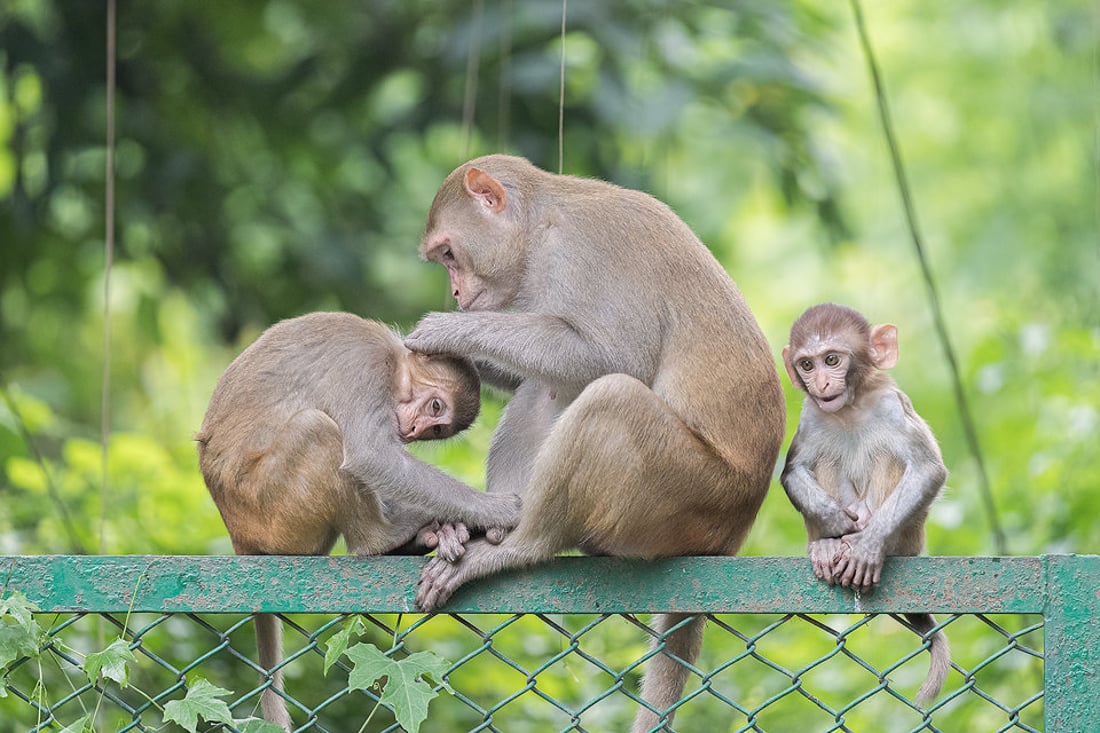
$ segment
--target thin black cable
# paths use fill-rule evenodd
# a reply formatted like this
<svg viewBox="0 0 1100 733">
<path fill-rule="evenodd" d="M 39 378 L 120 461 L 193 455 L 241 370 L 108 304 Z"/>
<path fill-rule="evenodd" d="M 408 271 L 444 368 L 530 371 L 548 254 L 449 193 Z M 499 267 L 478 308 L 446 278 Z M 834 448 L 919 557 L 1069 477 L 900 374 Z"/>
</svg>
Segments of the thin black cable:
<svg viewBox="0 0 1100 733">
<path fill-rule="evenodd" d="M 975 425 L 962 382 L 955 353 L 951 343 L 936 284 L 925 251 L 905 168 L 895 136 L 884 87 L 863 18 L 859 0 L 850 0 L 861 44 L 873 83 L 882 126 L 890 153 L 908 227 L 924 280 L 937 334 L 945 354 L 952 380 L 954 394 L 968 447 L 976 463 L 979 476 L 979 486 L 988 516 L 996 550 L 1001 555 L 1007 554 L 1007 542 L 999 519 Z"/>
</svg>

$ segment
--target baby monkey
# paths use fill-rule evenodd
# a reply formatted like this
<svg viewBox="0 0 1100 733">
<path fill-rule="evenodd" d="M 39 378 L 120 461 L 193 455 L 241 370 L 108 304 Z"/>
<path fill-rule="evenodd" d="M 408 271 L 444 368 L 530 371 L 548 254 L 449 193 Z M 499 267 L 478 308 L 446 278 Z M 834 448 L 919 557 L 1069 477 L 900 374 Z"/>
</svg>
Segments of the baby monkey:
<svg viewBox="0 0 1100 733">
<path fill-rule="evenodd" d="M 896 365 L 898 357 L 897 327 L 888 324 L 873 326 L 855 309 L 826 302 L 808 309 L 792 326 L 789 343 L 781 353 L 793 385 L 807 394 L 780 480 L 793 505 L 802 513 L 808 535 L 808 548 L 815 575 L 826 582 L 868 591 L 879 583 L 886 555 L 916 556 L 924 546 L 924 526 L 930 506 L 948 477 L 937 442 L 925 421 L 916 413 L 908 397 L 884 371 Z M 931 638 L 931 668 L 916 700 L 924 706 L 935 699 L 951 666 L 946 636 L 939 630 Z M 911 624 L 925 634 L 936 625 L 930 614 L 906 614 Z"/>
<path fill-rule="evenodd" d="M 518 523 L 520 502 L 514 494 L 489 494 L 473 489 L 408 453 L 404 446 L 412 441 L 447 438 L 471 425 L 480 408 L 480 380 L 473 364 L 460 356 L 415 354 L 404 347 L 402 337 L 381 324 L 346 313 L 315 313 L 276 323 L 232 361 L 217 384 L 197 440 L 201 472 L 224 521 L 237 554 L 328 554 L 342 533 L 350 553 L 361 555 L 431 550 L 452 562 L 463 554 L 469 525 L 501 534 Z M 261 665 L 271 670 L 281 658 L 280 625 L 275 616 L 258 615 L 256 625 Z M 280 696 L 268 689 L 261 700 L 265 718 L 287 728 L 291 722 Z M 273 685 L 281 690 L 281 675 L 275 671 Z"/>
</svg>

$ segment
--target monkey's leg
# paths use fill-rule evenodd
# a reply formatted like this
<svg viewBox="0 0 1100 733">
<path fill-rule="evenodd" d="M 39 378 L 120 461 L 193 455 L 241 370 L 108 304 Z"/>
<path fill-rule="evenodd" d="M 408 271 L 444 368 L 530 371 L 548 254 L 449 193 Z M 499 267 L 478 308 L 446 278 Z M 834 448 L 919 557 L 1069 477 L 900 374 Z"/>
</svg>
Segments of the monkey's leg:
<svg viewBox="0 0 1100 733">
<path fill-rule="evenodd" d="M 735 485 L 735 473 L 686 427 L 661 399 L 638 380 L 621 374 L 605 376 L 589 385 L 557 421 L 534 463 L 531 482 L 526 491 L 519 525 L 499 546 L 471 542 L 466 555 L 454 564 L 431 561 L 423 572 L 416 603 L 427 611 L 441 606 L 459 585 L 477 577 L 550 558 L 559 551 L 576 546 L 607 554 L 648 557 L 690 554 L 732 553 L 745 535 L 763 496 L 746 496 L 744 512 L 730 512 L 731 496 L 745 490 Z"/>
<path fill-rule="evenodd" d="M 337 536 L 335 517 L 348 508 L 339 506 L 352 482 L 338 472 L 343 453 L 341 432 L 329 416 L 317 410 L 306 410 L 293 414 L 276 434 L 271 443 L 249 457 L 249 466 L 233 489 L 230 510 L 222 511 L 238 554 L 325 554 L 330 550 Z M 293 725 L 284 701 L 277 691 L 283 689 L 283 676 L 281 668 L 281 622 L 275 614 L 258 614 L 255 619 L 259 664 L 266 670 L 276 669 L 271 674 L 272 686 L 262 693 L 261 710 L 266 720 L 289 730 Z"/>
<path fill-rule="evenodd" d="M 423 571 L 416 603 L 425 611 L 440 607 L 463 582 L 492 573 L 549 558 L 560 550 L 576 545 L 611 554 L 651 557 L 663 555 L 733 553 L 744 538 L 767 488 L 738 486 L 736 473 L 693 434 L 663 400 L 642 383 L 626 375 L 609 375 L 593 382 L 561 416 L 537 457 L 518 528 L 497 547 L 482 542 L 469 545 L 466 555 L 454 564 L 434 559 Z M 642 692 L 653 709 L 668 710 L 680 697 L 689 672 L 681 661 L 692 664 L 698 652 L 704 621 L 701 617 L 665 638 L 665 653 L 652 658 Z M 643 708 L 635 730 L 647 730 L 661 719 Z M 683 618 L 657 617 L 658 630 L 667 630 Z"/>
</svg>

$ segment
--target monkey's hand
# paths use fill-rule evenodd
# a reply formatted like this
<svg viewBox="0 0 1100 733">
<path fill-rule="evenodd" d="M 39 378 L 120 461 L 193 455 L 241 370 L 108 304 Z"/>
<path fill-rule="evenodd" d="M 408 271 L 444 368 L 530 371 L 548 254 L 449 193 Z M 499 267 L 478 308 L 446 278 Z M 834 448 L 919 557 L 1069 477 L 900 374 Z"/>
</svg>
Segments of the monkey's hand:
<svg viewBox="0 0 1100 733">
<path fill-rule="evenodd" d="M 845 512 L 854 523 L 856 531 L 861 531 L 866 528 L 871 516 L 871 512 L 865 501 L 854 503 L 844 510 Z"/>
<path fill-rule="evenodd" d="M 490 544 L 500 544 L 509 533 L 512 527 L 494 527 L 486 529 L 485 538 Z"/>
<path fill-rule="evenodd" d="M 470 538 L 470 534 L 465 524 L 461 523 L 442 523 L 437 520 L 421 528 L 417 533 L 416 542 L 429 549 L 435 549 L 438 556 L 451 563 L 455 562 L 465 553 L 465 544 Z"/>
<path fill-rule="evenodd" d="M 837 538 L 826 538 L 810 542 L 808 548 L 815 575 L 818 579 L 823 580 L 830 585 L 834 585 L 836 581 L 833 570 L 834 557 L 841 551 L 841 540 Z"/>
<path fill-rule="evenodd" d="M 452 352 L 456 349 L 455 335 L 463 324 L 461 314 L 432 312 L 423 316 L 413 331 L 405 337 L 404 345 L 409 349 L 415 352 L 427 354 L 432 354 Z"/>
<path fill-rule="evenodd" d="M 862 531 L 840 537 L 840 545 L 833 560 L 833 575 L 843 587 L 851 587 L 858 591 L 868 591 L 879 584 L 885 557 L 883 541 Z"/>
</svg>

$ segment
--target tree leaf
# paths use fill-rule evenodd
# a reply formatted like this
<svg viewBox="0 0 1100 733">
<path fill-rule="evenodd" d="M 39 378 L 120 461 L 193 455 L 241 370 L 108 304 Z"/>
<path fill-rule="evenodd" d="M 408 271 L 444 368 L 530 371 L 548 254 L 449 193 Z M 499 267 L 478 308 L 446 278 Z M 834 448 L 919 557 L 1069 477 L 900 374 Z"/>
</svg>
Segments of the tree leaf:
<svg viewBox="0 0 1100 733">
<path fill-rule="evenodd" d="M 410 733 L 417 733 L 420 725 L 427 716 L 428 704 L 439 694 L 424 676 L 440 681 L 450 662 L 429 651 L 419 652 L 401 660 L 394 660 L 386 656 L 373 645 L 362 643 L 349 648 L 346 653 L 353 665 L 349 678 L 349 688 L 366 690 L 378 683 L 382 688 L 381 701 L 393 708 L 398 723 Z"/>
<path fill-rule="evenodd" d="M 181 700 L 172 700 L 165 705 L 163 717 L 165 721 L 175 722 L 191 733 L 197 733 L 198 720 L 200 716 L 207 722 L 233 723 L 233 719 L 226 703 L 218 698 L 230 695 L 230 691 L 216 686 L 202 678 L 198 678 L 191 684 L 185 697 Z"/>
<path fill-rule="evenodd" d="M 360 616 L 353 616 L 345 621 L 343 628 L 332 636 L 327 643 L 323 670 L 326 675 L 331 667 L 347 649 L 352 635 L 359 636 L 367 629 Z"/>
<path fill-rule="evenodd" d="M 124 639 L 119 638 L 114 641 L 103 651 L 88 654 L 85 660 L 84 668 L 90 682 L 94 684 L 102 671 L 103 676 L 114 681 L 124 688 L 128 686 L 128 663 L 137 661 Z"/>
</svg>

